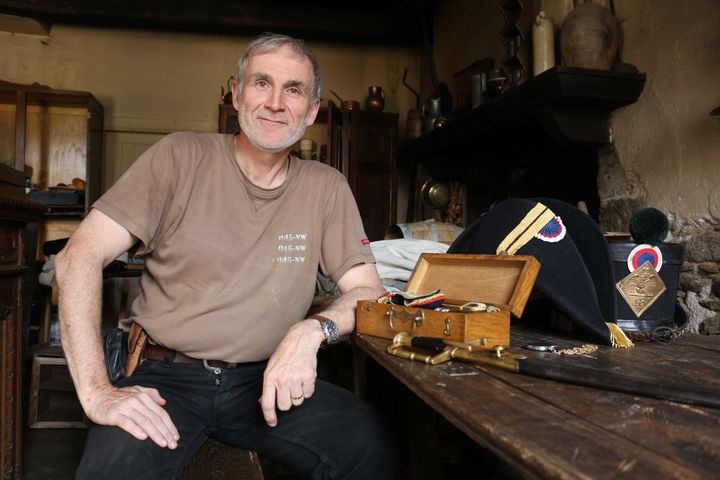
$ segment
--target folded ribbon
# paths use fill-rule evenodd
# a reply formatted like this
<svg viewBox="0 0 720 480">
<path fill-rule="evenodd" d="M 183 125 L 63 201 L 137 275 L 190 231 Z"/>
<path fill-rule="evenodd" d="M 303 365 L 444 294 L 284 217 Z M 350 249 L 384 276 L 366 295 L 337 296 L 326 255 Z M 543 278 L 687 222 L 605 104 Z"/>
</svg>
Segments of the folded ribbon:
<svg viewBox="0 0 720 480">
<path fill-rule="evenodd" d="M 434 309 L 441 306 L 444 302 L 446 298 L 444 294 L 438 288 L 437 290 L 424 294 L 417 294 L 410 292 L 389 292 L 379 298 L 377 303 L 390 304 L 419 308 Z"/>
</svg>

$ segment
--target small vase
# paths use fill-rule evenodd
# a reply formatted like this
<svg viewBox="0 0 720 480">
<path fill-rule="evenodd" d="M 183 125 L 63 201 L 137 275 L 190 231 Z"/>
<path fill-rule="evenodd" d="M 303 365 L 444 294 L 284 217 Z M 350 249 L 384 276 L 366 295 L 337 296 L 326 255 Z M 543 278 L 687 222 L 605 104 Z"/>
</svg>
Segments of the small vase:
<svg viewBox="0 0 720 480">
<path fill-rule="evenodd" d="M 385 104 L 384 93 L 381 86 L 369 86 L 368 89 L 368 95 L 365 101 L 365 106 L 368 111 L 376 111 L 381 112 L 384 108 Z"/>
</svg>

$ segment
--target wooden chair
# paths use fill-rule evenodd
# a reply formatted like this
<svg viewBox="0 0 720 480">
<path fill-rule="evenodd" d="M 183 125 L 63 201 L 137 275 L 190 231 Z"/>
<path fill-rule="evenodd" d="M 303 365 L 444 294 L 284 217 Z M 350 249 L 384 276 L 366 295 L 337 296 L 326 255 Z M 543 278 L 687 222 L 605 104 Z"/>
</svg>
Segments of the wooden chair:
<svg viewBox="0 0 720 480">
<path fill-rule="evenodd" d="M 213 439 L 208 439 L 195 455 L 181 477 L 182 480 L 263 480 L 264 476 L 257 453 L 241 448 L 228 445 Z"/>
</svg>

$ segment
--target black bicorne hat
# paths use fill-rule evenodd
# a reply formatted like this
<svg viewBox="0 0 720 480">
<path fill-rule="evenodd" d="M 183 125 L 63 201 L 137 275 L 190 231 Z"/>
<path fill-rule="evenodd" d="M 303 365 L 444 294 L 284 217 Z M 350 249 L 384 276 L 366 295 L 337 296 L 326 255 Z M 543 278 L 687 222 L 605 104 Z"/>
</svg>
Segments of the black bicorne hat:
<svg viewBox="0 0 720 480">
<path fill-rule="evenodd" d="M 507 254 L 532 255 L 540 262 L 541 267 L 535 286 L 537 291 L 552 301 L 555 306 L 569 317 L 574 327 L 597 342 L 617 346 L 632 346 L 631 342 L 615 324 L 616 310 L 613 269 L 606 241 L 595 221 L 585 213 L 563 201 L 545 198 L 535 199 L 513 198 L 495 204 L 471 225 L 467 227 L 449 248 L 448 253 Z"/>
</svg>

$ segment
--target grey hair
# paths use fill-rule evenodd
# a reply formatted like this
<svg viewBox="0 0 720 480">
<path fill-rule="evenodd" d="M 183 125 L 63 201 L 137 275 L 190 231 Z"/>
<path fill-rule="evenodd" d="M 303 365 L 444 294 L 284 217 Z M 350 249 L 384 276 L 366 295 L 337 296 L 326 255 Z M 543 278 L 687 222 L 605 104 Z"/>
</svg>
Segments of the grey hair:
<svg viewBox="0 0 720 480">
<path fill-rule="evenodd" d="M 238 85 L 238 89 L 242 89 L 244 80 L 245 71 L 250 58 L 254 56 L 273 52 L 285 46 L 289 46 L 299 55 L 308 59 L 312 65 L 314 76 L 314 82 L 311 93 L 311 101 L 315 101 L 320 99 L 322 80 L 322 76 L 319 65 L 315 56 L 308 48 L 303 40 L 293 38 L 285 35 L 272 33 L 267 32 L 261 35 L 251 42 L 237 63 L 235 79 Z"/>
</svg>

